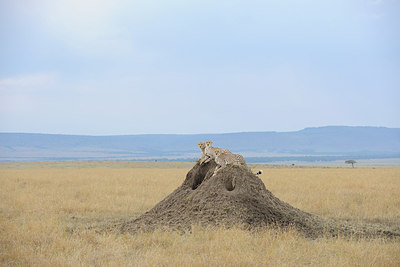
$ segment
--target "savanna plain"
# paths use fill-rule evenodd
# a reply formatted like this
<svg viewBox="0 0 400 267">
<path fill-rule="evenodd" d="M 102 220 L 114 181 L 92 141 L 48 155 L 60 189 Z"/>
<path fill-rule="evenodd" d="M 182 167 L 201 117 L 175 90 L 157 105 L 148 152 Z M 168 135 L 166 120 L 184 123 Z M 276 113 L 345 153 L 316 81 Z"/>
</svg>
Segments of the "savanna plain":
<svg viewBox="0 0 400 267">
<path fill-rule="evenodd" d="M 305 266 L 400 266 L 400 241 L 381 238 L 323 237 L 316 239 L 307 238 L 295 230 L 284 231 L 274 228 L 255 232 L 243 230 L 240 226 L 227 229 L 204 228 L 194 225 L 191 232 L 158 231 L 136 234 L 120 233 L 116 230 L 106 230 L 109 226 L 133 219 L 151 208 L 179 186 L 194 163 L 74 162 L 41 163 L 0 163 L 0 263 L 5 266 L 128 266 L 169 265 L 200 266 Z M 356 223 L 375 223 L 400 228 L 400 168 L 277 168 L 264 166 L 261 177 L 267 189 L 280 199 L 301 210 L 332 219 L 350 221 Z M 253 166 L 255 172 L 259 166 Z"/>
</svg>

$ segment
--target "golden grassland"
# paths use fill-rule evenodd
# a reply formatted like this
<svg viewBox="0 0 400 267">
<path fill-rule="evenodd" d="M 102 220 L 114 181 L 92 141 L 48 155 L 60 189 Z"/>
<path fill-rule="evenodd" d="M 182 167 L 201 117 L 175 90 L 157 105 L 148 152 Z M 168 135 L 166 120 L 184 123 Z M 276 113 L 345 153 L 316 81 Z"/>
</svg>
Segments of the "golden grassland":
<svg viewBox="0 0 400 267">
<path fill-rule="evenodd" d="M 77 266 L 95 265 L 99 266 L 144 265 L 186 265 L 201 266 L 242 265 L 295 266 L 303 265 L 334 266 L 400 266 L 400 241 L 380 239 L 322 238 L 314 240 L 305 238 L 294 230 L 284 232 L 274 229 L 257 232 L 249 232 L 239 228 L 225 229 L 209 229 L 193 226 L 192 233 L 164 232 L 158 231 L 134 235 L 111 232 L 97 232 L 101 227 L 111 223 L 131 219 L 148 210 L 170 193 L 182 183 L 190 166 L 177 164 L 167 165 L 152 165 L 147 168 L 140 164 L 122 168 L 115 168 L 99 163 L 87 168 L 84 162 L 78 167 L 60 163 L 54 168 L 30 168 L 23 164 L 10 169 L 0 168 L 0 264 L 5 265 L 25 265 L 52 266 L 64 265 Z M 261 176 L 267 188 L 279 198 L 302 210 L 326 217 L 361 222 L 375 222 L 400 227 L 400 169 L 300 168 L 267 168 Z"/>
</svg>

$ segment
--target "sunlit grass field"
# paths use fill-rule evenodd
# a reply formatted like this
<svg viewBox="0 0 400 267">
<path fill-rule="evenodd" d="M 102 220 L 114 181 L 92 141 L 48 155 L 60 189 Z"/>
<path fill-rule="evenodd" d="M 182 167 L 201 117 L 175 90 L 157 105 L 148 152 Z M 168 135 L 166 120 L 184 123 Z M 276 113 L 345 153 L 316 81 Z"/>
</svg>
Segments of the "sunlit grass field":
<svg viewBox="0 0 400 267">
<path fill-rule="evenodd" d="M 204 229 L 194 225 L 192 233 L 163 232 L 159 231 L 134 235 L 99 230 L 105 226 L 131 219 L 150 209 L 182 183 L 187 172 L 194 163 L 129 163 L 121 164 L 81 162 L 77 165 L 66 163 L 41 164 L 0 165 L 0 261 L 2 265 L 71 266 L 93 265 L 97 266 L 152 265 L 219 266 L 223 265 L 252 266 L 256 265 L 279 266 L 317 265 L 324 266 L 400 266 L 400 241 L 380 239 L 322 238 L 314 240 L 305 238 L 294 230 L 286 232 L 270 229 L 259 232 L 249 232 L 239 228 L 227 229 Z M 305 211 L 331 218 L 361 222 L 380 223 L 400 228 L 400 169 L 342 168 L 265 168 L 261 178 L 268 189 L 282 200 Z"/>
</svg>

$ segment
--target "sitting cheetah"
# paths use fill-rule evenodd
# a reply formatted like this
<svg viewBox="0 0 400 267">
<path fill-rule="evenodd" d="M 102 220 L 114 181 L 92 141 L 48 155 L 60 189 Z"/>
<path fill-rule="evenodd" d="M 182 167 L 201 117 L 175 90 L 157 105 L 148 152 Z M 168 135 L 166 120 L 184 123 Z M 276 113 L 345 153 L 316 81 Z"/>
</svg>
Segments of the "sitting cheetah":
<svg viewBox="0 0 400 267">
<path fill-rule="evenodd" d="M 215 149 L 217 148 L 212 147 L 212 143 L 214 142 L 211 141 L 206 141 L 205 144 L 205 154 L 207 158 L 205 161 L 206 162 L 207 162 L 212 159 L 215 159 Z"/>
<path fill-rule="evenodd" d="M 215 151 L 216 147 L 212 147 L 212 141 L 206 141 L 205 144 L 205 156 L 206 156 L 202 163 L 204 163 L 208 162 L 212 159 L 215 159 Z M 229 150 L 225 149 L 223 151 L 230 152 Z"/>
<path fill-rule="evenodd" d="M 214 174 L 216 174 L 219 169 L 228 166 L 226 165 L 235 164 L 246 165 L 246 163 L 242 155 L 236 154 L 234 154 L 229 151 L 229 153 L 224 152 L 223 150 L 219 148 L 215 148 L 214 153 L 215 151 L 215 161 L 219 166 L 215 169 Z"/>
<path fill-rule="evenodd" d="M 197 145 L 201 151 L 201 155 L 200 162 L 202 162 L 205 158 L 206 157 L 205 152 L 205 147 L 206 147 L 204 143 L 200 142 L 198 143 L 197 144 Z"/>
</svg>

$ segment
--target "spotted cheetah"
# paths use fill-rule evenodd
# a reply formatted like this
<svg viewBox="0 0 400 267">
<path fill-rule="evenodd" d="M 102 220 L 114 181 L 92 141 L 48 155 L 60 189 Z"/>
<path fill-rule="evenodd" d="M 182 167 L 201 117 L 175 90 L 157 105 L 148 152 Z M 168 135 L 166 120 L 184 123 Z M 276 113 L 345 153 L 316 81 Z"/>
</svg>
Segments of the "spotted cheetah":
<svg viewBox="0 0 400 267">
<path fill-rule="evenodd" d="M 206 163 L 210 161 L 211 159 L 215 159 L 215 154 L 214 149 L 215 151 L 216 147 L 212 147 L 212 141 L 206 141 L 205 144 L 205 156 L 206 156 L 202 163 Z M 231 153 L 228 149 L 224 149 L 222 150 L 226 152 L 224 153 Z"/>
<path fill-rule="evenodd" d="M 197 143 L 197 145 L 201 151 L 201 155 L 200 162 L 202 162 L 205 158 L 206 157 L 205 152 L 205 143 L 201 142 Z"/>
<path fill-rule="evenodd" d="M 221 168 L 228 166 L 226 165 L 235 164 L 246 165 L 246 163 L 242 155 L 236 154 L 234 154 L 229 151 L 229 153 L 224 152 L 222 149 L 218 148 L 217 147 L 214 151 L 216 156 L 215 157 L 215 162 L 220 166 L 217 166 L 214 172 L 214 174 Z"/>
<path fill-rule="evenodd" d="M 205 144 L 205 154 L 207 158 L 205 162 L 207 162 L 212 159 L 215 159 L 215 149 L 217 148 L 212 147 L 212 143 L 214 142 L 210 141 L 206 141 Z"/>
</svg>

